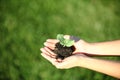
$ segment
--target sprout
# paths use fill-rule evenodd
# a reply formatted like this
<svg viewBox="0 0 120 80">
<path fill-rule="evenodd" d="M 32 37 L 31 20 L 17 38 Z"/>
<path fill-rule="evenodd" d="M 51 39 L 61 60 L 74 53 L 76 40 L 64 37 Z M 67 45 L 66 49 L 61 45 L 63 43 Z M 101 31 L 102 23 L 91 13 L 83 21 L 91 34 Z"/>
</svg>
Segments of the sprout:
<svg viewBox="0 0 120 80">
<path fill-rule="evenodd" d="M 61 42 L 59 43 L 65 47 L 66 45 L 66 47 L 70 47 L 74 44 L 74 40 L 66 39 L 65 39 L 63 34 L 58 34 L 57 37 L 57 39 Z"/>
</svg>

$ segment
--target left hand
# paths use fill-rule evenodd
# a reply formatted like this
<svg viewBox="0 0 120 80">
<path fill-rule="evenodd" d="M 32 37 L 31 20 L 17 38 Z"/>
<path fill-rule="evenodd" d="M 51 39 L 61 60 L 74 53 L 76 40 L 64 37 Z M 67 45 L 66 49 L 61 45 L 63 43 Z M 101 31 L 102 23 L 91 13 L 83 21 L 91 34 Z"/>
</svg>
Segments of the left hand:
<svg viewBox="0 0 120 80">
<path fill-rule="evenodd" d="M 76 42 L 73 44 L 75 48 L 75 52 L 74 50 L 73 54 L 82 53 L 86 53 L 86 51 L 85 51 L 87 47 L 87 46 L 91 45 L 89 43 L 83 40 L 73 36 L 67 35 L 65 35 L 64 38 L 74 40 Z M 47 39 L 45 43 L 44 42 L 44 46 L 48 47 L 49 49 L 54 50 L 55 48 L 55 44 L 59 42 L 57 39 Z M 52 53 L 53 55 L 55 54 L 53 53 Z"/>
</svg>

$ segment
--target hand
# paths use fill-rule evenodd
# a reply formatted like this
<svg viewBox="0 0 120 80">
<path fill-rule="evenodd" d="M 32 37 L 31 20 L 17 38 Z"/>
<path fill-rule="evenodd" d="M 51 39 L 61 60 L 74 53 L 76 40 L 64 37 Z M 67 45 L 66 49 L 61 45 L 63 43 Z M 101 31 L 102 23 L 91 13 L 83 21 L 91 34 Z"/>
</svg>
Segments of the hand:
<svg viewBox="0 0 120 80">
<path fill-rule="evenodd" d="M 74 50 L 73 54 L 80 53 L 85 53 L 86 46 L 88 46 L 90 44 L 88 43 L 83 40 L 73 36 L 66 35 L 64 36 L 66 39 L 70 39 L 75 41 L 74 45 L 75 49 L 75 52 Z M 50 39 L 46 40 L 46 42 L 44 44 L 45 46 L 52 50 L 54 50 L 55 46 L 56 43 L 59 42 L 57 39 Z"/>
<path fill-rule="evenodd" d="M 56 68 L 61 69 L 66 69 L 74 67 L 80 66 L 80 59 L 84 57 L 87 57 L 83 54 L 75 54 L 71 56 L 66 58 L 60 62 L 58 60 L 57 61 L 53 55 L 55 54 L 48 48 L 46 46 L 45 48 L 41 48 L 42 53 L 41 54 L 41 55 L 52 63 Z"/>
<path fill-rule="evenodd" d="M 57 59 L 56 58 L 56 54 L 51 51 L 52 50 L 54 50 L 55 46 L 55 44 L 59 42 L 57 39 L 50 39 L 46 40 L 45 44 L 44 42 L 45 47 L 43 48 L 41 48 L 42 54 L 41 55 L 48 60 L 54 65 L 58 68 L 62 69 L 63 68 L 69 68 L 78 66 L 79 58 L 80 57 L 86 56 L 85 55 L 81 53 L 85 53 L 84 52 L 85 47 L 83 46 L 89 44 L 83 40 L 81 40 L 78 38 L 73 36 L 65 35 L 64 38 L 73 40 L 76 42 L 74 43 L 75 51 L 74 50 L 73 55 L 64 59 L 65 60 Z"/>
</svg>

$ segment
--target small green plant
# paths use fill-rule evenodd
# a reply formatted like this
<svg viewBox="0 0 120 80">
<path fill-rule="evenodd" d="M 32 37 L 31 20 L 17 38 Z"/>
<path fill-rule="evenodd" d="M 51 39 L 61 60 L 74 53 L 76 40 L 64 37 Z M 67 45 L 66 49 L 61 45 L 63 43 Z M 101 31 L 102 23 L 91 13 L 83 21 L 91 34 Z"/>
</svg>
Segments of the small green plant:
<svg viewBox="0 0 120 80">
<path fill-rule="evenodd" d="M 70 47 L 74 44 L 74 40 L 66 39 L 65 39 L 63 34 L 58 34 L 57 37 L 57 39 L 61 42 L 59 43 L 65 47 L 66 45 L 66 47 Z"/>
</svg>

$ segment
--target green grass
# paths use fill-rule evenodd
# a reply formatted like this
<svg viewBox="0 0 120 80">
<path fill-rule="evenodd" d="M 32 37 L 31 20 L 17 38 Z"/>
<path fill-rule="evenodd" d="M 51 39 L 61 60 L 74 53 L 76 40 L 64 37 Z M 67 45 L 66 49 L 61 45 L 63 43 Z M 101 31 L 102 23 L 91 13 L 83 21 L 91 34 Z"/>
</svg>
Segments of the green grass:
<svg viewBox="0 0 120 80">
<path fill-rule="evenodd" d="M 41 57 L 40 53 L 39 48 L 43 47 L 43 43 L 46 39 L 51 38 L 56 38 L 56 35 L 60 33 L 63 34 L 68 34 L 78 36 L 83 39 L 89 42 L 93 42 L 106 41 L 111 40 L 120 39 L 120 5 L 120 1 L 118 0 L 64 0 L 13 0 L 0 0 L 0 80 L 115 80 L 115 78 L 93 71 L 87 69 L 81 68 L 74 68 L 66 70 L 59 70 L 57 69 L 46 60 L 45 59 Z M 120 60 L 119 57 L 106 57 L 106 59 L 116 60 Z"/>
</svg>

